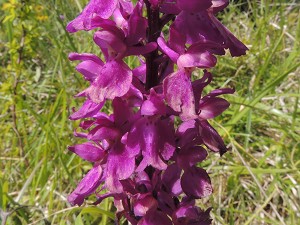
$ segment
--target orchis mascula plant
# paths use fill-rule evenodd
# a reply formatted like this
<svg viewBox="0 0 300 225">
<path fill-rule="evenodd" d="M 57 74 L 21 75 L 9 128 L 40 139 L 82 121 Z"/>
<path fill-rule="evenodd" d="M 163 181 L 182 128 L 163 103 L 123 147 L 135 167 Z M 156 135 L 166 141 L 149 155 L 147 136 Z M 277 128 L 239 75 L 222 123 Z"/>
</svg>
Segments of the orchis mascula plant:
<svg viewBox="0 0 300 225">
<path fill-rule="evenodd" d="M 230 105 L 227 101 L 219 97 L 222 94 L 230 94 L 235 91 L 229 88 L 217 89 L 203 96 L 203 89 L 212 81 L 212 75 L 208 70 L 216 65 L 216 55 L 224 55 L 227 48 L 233 57 L 245 54 L 247 49 L 214 15 L 228 6 L 228 0 L 139 0 L 134 3 L 129 0 L 91 0 L 80 15 L 68 24 L 67 31 L 72 32 L 96 29 L 93 40 L 100 48 L 105 58 L 105 62 L 98 56 L 87 53 L 73 53 L 69 55 L 70 60 L 77 60 L 81 61 L 76 68 L 90 83 L 89 87 L 76 96 L 87 98 L 82 107 L 70 116 L 71 120 L 83 119 L 80 126 L 86 133 L 75 132 L 75 136 L 86 139 L 86 142 L 69 147 L 70 151 L 93 163 L 92 169 L 88 172 L 68 199 L 71 204 L 81 205 L 87 196 L 95 194 L 97 198 L 96 205 L 108 197 L 113 197 L 117 209 L 116 224 L 123 215 L 132 225 L 204 225 L 212 223 L 209 214 L 210 209 L 203 211 L 195 205 L 195 200 L 208 196 L 212 193 L 211 181 L 206 171 L 198 165 L 207 157 L 207 149 L 222 154 L 227 150 L 223 140 L 214 128 L 207 121 L 219 115 Z M 137 68 L 131 68 L 122 60 L 129 56 L 138 56 L 140 64 Z M 107 100 L 112 102 L 113 113 L 108 115 L 100 111 Z M 203 69 L 203 75 L 199 80 L 191 81 L 191 74 L 198 68 Z"/>
</svg>

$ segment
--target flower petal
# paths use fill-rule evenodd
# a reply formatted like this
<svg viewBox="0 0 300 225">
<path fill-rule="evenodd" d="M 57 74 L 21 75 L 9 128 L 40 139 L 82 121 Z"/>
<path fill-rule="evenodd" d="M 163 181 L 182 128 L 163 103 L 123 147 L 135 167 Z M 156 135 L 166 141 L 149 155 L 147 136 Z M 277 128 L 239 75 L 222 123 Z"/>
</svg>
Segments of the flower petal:
<svg viewBox="0 0 300 225">
<path fill-rule="evenodd" d="M 135 167 L 135 154 L 130 153 L 125 147 L 124 145 L 120 143 L 116 143 L 112 149 L 110 151 L 109 156 L 108 154 L 106 173 L 106 179 L 105 183 L 108 190 L 112 192 L 119 193 L 123 192 L 122 183 L 121 185 L 120 180 L 124 180 L 130 177 L 134 171 Z"/>
<path fill-rule="evenodd" d="M 228 6 L 229 2 L 229 0 L 212 0 L 212 4 L 211 8 L 214 14 L 215 14 L 220 11 L 221 11 Z"/>
<path fill-rule="evenodd" d="M 150 95 L 148 100 L 144 101 L 141 107 L 141 115 L 145 115 L 149 116 L 156 115 L 165 115 L 166 111 L 166 107 L 163 100 L 162 96 L 158 95 L 155 91 L 154 89 L 150 89 Z"/>
<path fill-rule="evenodd" d="M 223 37 L 225 41 L 225 46 L 230 50 L 231 56 L 236 57 L 234 56 L 238 56 L 245 55 L 247 50 L 249 50 L 246 46 L 233 35 L 218 19 L 213 16 L 211 16 L 213 24 L 215 25 L 220 33 Z"/>
<path fill-rule="evenodd" d="M 101 148 L 89 142 L 85 142 L 87 143 L 79 144 L 78 144 L 74 146 L 69 146 L 68 149 L 74 153 L 78 155 L 83 159 L 92 162 L 96 162 L 102 159 L 105 155 L 106 154 L 104 150 Z"/>
<path fill-rule="evenodd" d="M 176 63 L 179 56 L 179 54 L 169 47 L 165 41 L 164 38 L 160 37 L 157 40 L 157 42 L 159 46 L 164 53 L 169 56 L 172 61 Z"/>
<path fill-rule="evenodd" d="M 179 167 L 183 169 L 187 169 L 195 165 L 199 162 L 203 161 L 207 156 L 207 151 L 203 148 L 200 146 L 194 146 L 192 147 L 181 149 L 177 156 L 177 162 Z"/>
<path fill-rule="evenodd" d="M 152 209 L 152 211 L 148 211 L 146 215 L 139 221 L 137 225 L 172 225 L 172 223 L 168 216 L 164 213 L 157 210 L 153 211 Z"/>
<path fill-rule="evenodd" d="M 187 73 L 181 70 L 170 75 L 164 80 L 163 84 L 163 88 L 166 101 L 171 108 L 175 111 L 181 113 L 180 115 L 183 120 L 187 120 L 196 118 L 195 105 L 194 95 L 193 93 L 192 86 L 191 82 Z"/>
<path fill-rule="evenodd" d="M 86 100 L 80 109 L 74 113 L 68 118 L 71 120 L 76 120 L 85 118 L 89 117 L 93 117 L 95 115 L 100 111 L 104 104 L 104 102 L 99 103 L 95 103 L 90 100 Z"/>
<path fill-rule="evenodd" d="M 88 139 L 94 141 L 99 141 L 106 140 L 108 141 L 111 140 L 113 141 L 119 138 L 117 137 L 120 137 L 120 133 L 118 129 L 113 127 L 103 127 L 100 125 L 91 130 L 88 135 Z"/>
<path fill-rule="evenodd" d="M 80 206 L 83 202 L 85 197 L 89 196 L 92 193 L 97 189 L 101 182 L 102 170 L 101 166 L 100 165 L 92 168 L 81 181 L 78 185 L 76 189 L 68 196 L 68 201 L 73 205 L 77 204 L 78 205 Z"/>
<path fill-rule="evenodd" d="M 219 115 L 223 112 L 229 107 L 230 103 L 224 99 L 216 97 L 212 97 L 212 98 L 205 99 L 205 101 L 202 101 L 199 105 L 200 114 L 198 115 L 203 119 L 210 119 L 215 117 Z"/>
<path fill-rule="evenodd" d="M 182 10 L 189 12 L 197 12 L 208 9 L 212 4 L 212 1 L 210 0 L 200 0 L 202 1 L 196 0 L 189 0 L 188 2 L 185 0 L 177 0 L 177 6 Z"/>
<path fill-rule="evenodd" d="M 162 182 L 166 188 L 168 193 L 172 194 L 176 196 L 178 196 L 181 192 L 182 194 L 182 190 L 180 182 L 181 172 L 182 171 L 174 162 L 173 164 L 168 166 L 162 177 Z"/>
<path fill-rule="evenodd" d="M 128 34 L 126 37 L 126 43 L 131 46 L 134 45 L 135 45 L 142 41 L 146 38 L 146 31 L 148 23 L 147 19 L 143 17 L 142 16 L 142 12 L 143 6 L 141 2 L 137 2 L 136 6 L 129 18 L 128 21 Z"/>
<path fill-rule="evenodd" d="M 174 49 L 174 51 L 181 55 L 182 54 L 185 52 L 185 48 L 186 38 L 185 34 L 180 32 L 177 30 L 171 25 L 170 27 L 169 44 L 172 49 Z"/>
<path fill-rule="evenodd" d="M 200 122 L 199 131 L 200 129 L 200 135 L 205 145 L 211 150 L 215 152 L 219 152 L 221 156 L 222 155 L 227 151 L 227 149 L 222 139 L 216 130 L 205 120 Z"/>
<path fill-rule="evenodd" d="M 104 62 L 97 56 L 93 54 L 87 53 L 74 53 L 74 52 L 69 54 L 69 60 L 73 61 L 77 60 L 84 61 L 88 61 L 86 60 L 92 61 L 102 66 L 104 65 Z"/>
<path fill-rule="evenodd" d="M 82 74 L 87 81 L 93 82 L 96 78 L 101 72 L 102 66 L 98 64 L 93 61 L 89 60 L 79 63 L 76 67 L 76 70 Z"/>
<path fill-rule="evenodd" d="M 114 99 L 115 97 L 119 97 L 125 95 L 128 91 L 130 87 L 132 80 L 132 72 L 128 66 L 122 61 L 114 61 L 114 60 L 105 64 L 102 69 L 100 74 L 93 83 L 86 91 L 91 100 L 96 103 L 100 103 L 105 99 Z"/>
<path fill-rule="evenodd" d="M 177 61 L 177 64 L 179 68 L 190 68 L 194 67 L 203 68 L 210 68 L 215 66 L 217 61 L 216 57 L 212 55 L 209 51 L 195 52 L 190 52 L 188 50 L 186 54 L 180 55 Z"/>
<path fill-rule="evenodd" d="M 176 3 L 176 0 L 164 0 L 162 5 L 161 6 L 160 11 L 166 14 L 172 14 L 176 15 L 180 13 L 181 10 L 178 7 Z"/>
<path fill-rule="evenodd" d="M 104 20 L 109 18 L 113 13 L 117 6 L 117 0 L 91 0 L 84 9 L 81 14 L 72 21 L 67 25 L 67 31 L 73 33 L 71 32 L 75 32 L 79 30 L 88 30 L 93 29 L 97 27 L 99 27 L 100 24 L 105 23 L 109 23 L 110 20 Z"/>
<path fill-rule="evenodd" d="M 112 26 L 102 30 L 95 32 L 94 36 L 94 40 L 96 44 L 100 47 L 104 54 L 105 53 L 106 60 L 116 58 L 117 56 L 121 58 L 125 54 L 127 47 L 127 46 L 124 42 L 124 37 L 125 39 L 124 33 L 116 27 Z M 117 55 L 119 54 L 120 56 Z"/>
<path fill-rule="evenodd" d="M 172 156 L 175 149 L 174 131 L 173 126 L 170 125 L 168 120 L 164 120 L 147 117 L 142 117 L 134 124 L 131 131 L 129 132 L 127 140 L 127 148 L 131 151 L 142 150 L 143 158 L 136 171 L 141 171 L 145 169 L 148 165 L 152 165 L 155 168 L 162 170 L 166 169 L 167 165 L 162 159 L 168 160 Z"/>
<path fill-rule="evenodd" d="M 134 203 L 133 207 L 135 216 L 145 216 L 148 211 L 154 209 L 156 209 L 158 204 L 157 201 L 152 195 L 147 194 L 139 197 Z"/>
<path fill-rule="evenodd" d="M 126 55 L 124 56 L 137 55 L 144 55 L 149 53 L 153 51 L 157 48 L 157 44 L 155 42 L 151 42 L 147 44 L 142 46 L 136 46 L 128 47 L 127 52 L 126 50 Z"/>
<path fill-rule="evenodd" d="M 194 166 L 184 171 L 181 180 L 181 185 L 183 190 L 186 195 L 195 198 L 201 198 L 209 196 L 212 192 L 212 188 L 210 179 L 207 173 L 204 169 Z"/>
</svg>

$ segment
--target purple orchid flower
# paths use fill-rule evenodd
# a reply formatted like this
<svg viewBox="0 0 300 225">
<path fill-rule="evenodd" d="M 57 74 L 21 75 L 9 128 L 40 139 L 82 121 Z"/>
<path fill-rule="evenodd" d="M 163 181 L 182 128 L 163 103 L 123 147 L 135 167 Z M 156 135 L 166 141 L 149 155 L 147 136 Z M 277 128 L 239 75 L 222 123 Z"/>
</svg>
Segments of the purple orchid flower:
<svg viewBox="0 0 300 225">
<path fill-rule="evenodd" d="M 70 146 L 69 150 L 83 159 L 93 163 L 92 169 L 88 172 L 68 198 L 72 205 L 82 205 L 85 198 L 93 194 L 98 198 L 93 204 L 98 204 L 106 198 L 113 197 L 116 210 L 116 225 L 124 217 L 133 225 L 207 225 L 212 223 L 209 215 L 210 209 L 204 211 L 196 206 L 196 200 L 209 196 L 213 191 L 210 178 L 205 169 L 201 168 L 201 164 L 208 156 L 208 149 L 221 155 L 227 151 L 226 145 L 216 130 L 207 122 L 224 112 L 229 106 L 229 102 L 219 96 L 225 94 L 232 94 L 235 90 L 228 88 L 216 89 L 205 95 L 202 90 L 212 81 L 212 75 L 208 70 L 216 65 L 217 61 L 215 55 L 224 55 L 227 48 L 233 56 L 243 55 L 247 49 L 231 32 L 216 19 L 215 15 L 228 5 L 228 0 L 139 0 L 134 3 L 129 0 L 91 0 L 80 15 L 68 24 L 67 29 L 70 33 L 82 30 L 95 30 L 93 40 L 99 47 L 104 57 L 105 63 L 97 55 L 86 53 L 71 53 L 68 59 L 81 62 L 75 68 L 91 85 L 75 96 L 87 98 L 82 106 L 70 115 L 71 120 L 82 120 L 79 126 L 80 132 L 76 129 L 74 133 L 76 137 L 84 139 L 83 143 Z M 134 66 L 126 64 L 126 57 L 135 57 L 140 64 Z M 203 77 L 192 81 L 192 73 L 199 69 L 203 70 Z M 112 113 L 104 113 L 103 106 L 107 102 L 112 104 Z M 171 25 L 166 29 L 162 30 L 166 24 Z"/>
</svg>

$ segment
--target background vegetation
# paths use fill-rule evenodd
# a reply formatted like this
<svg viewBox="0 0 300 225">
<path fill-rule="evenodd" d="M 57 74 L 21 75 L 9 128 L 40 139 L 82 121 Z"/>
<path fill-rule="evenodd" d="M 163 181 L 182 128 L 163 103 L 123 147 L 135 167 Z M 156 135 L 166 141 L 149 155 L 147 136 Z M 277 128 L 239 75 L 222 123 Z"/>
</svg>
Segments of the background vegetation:
<svg viewBox="0 0 300 225">
<path fill-rule="evenodd" d="M 71 135 L 78 124 L 67 120 L 73 107 L 78 107 L 83 101 L 79 99 L 74 100 L 72 96 L 88 85 L 74 69 L 75 64 L 68 61 L 67 56 L 69 52 L 100 52 L 92 42 L 91 33 L 81 32 L 70 36 L 65 30 L 66 24 L 78 14 L 87 1 L 79 0 L 0 0 L 0 113 L 0 208 L 2 224 L 113 224 L 113 209 L 110 200 L 106 200 L 98 207 L 93 207 L 87 204 L 82 207 L 71 207 L 66 200 L 66 196 L 75 188 L 77 183 L 92 165 L 71 154 L 66 150 L 67 146 L 79 142 Z M 254 1 L 234 1 L 219 17 L 250 49 L 247 55 L 240 58 L 220 57 L 218 65 L 214 70 L 215 78 L 211 88 L 230 86 L 236 88 L 236 94 L 226 97 L 232 104 L 223 116 L 218 117 L 213 123 L 222 134 L 231 151 L 222 157 L 212 154 L 203 166 L 209 171 L 214 184 L 214 195 L 198 202 L 203 208 L 213 207 L 212 215 L 215 224 L 238 224 L 243 225 L 254 224 L 280 224 L 293 225 L 300 224 L 300 110 L 300 3 L 296 0 L 268 0 Z"/>
</svg>

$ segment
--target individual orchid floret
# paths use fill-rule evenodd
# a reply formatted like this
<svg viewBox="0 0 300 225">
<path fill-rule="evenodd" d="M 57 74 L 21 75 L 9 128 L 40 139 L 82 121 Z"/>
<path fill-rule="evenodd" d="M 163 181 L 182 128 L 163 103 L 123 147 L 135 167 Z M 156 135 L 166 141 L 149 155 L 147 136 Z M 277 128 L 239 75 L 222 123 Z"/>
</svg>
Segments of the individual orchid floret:
<svg viewBox="0 0 300 225">
<path fill-rule="evenodd" d="M 134 151 L 141 150 L 142 152 L 143 158 L 137 167 L 136 171 L 143 171 L 146 167 L 151 165 L 153 167 L 164 171 L 167 167 L 166 161 L 170 159 L 175 149 L 175 139 L 174 141 L 175 132 L 170 119 L 163 119 L 159 117 L 144 116 L 138 120 L 134 123 L 132 129 L 129 133 L 127 139 L 127 147 L 130 151 Z"/>
<path fill-rule="evenodd" d="M 229 103 L 225 100 L 216 96 L 223 94 L 233 93 L 235 91 L 232 89 L 224 89 L 219 91 L 218 94 L 212 95 L 208 95 L 202 98 L 200 98 L 203 88 L 210 83 L 211 79 L 211 74 L 205 70 L 203 78 L 192 83 L 190 80 L 191 74 L 190 70 L 180 70 L 168 76 L 165 80 L 163 84 L 165 97 L 168 104 L 173 110 L 180 113 L 180 117 L 185 121 L 187 120 L 199 118 L 204 119 L 210 119 L 216 117 L 229 107 Z M 210 81 L 206 81 L 207 78 Z"/>
<path fill-rule="evenodd" d="M 188 68 L 192 68 L 196 67 L 201 68 L 210 68 L 216 65 L 217 60 L 213 53 L 217 52 L 216 50 L 222 51 L 222 46 L 215 42 L 207 41 L 203 40 L 193 44 L 186 49 L 185 42 L 186 38 L 179 32 L 175 28 L 171 27 L 170 32 L 169 42 L 167 44 L 162 37 L 158 37 L 158 44 L 162 51 L 168 56 L 169 56 L 172 61 L 178 65 L 179 69 Z"/>
<path fill-rule="evenodd" d="M 88 4 L 84 9 L 81 14 L 67 25 L 67 31 L 73 33 L 71 32 L 76 32 L 80 30 L 89 30 L 97 28 L 103 25 L 114 24 L 114 22 L 109 19 L 117 8 L 121 8 L 123 13 L 127 15 L 131 14 L 133 7 L 131 1 L 123 0 L 91 0 Z"/>
<path fill-rule="evenodd" d="M 232 56 L 237 56 L 244 55 L 248 49 L 245 45 L 241 42 L 223 25 L 219 21 L 213 14 L 212 12 L 208 11 L 203 11 L 196 13 L 189 13 L 183 10 L 176 18 L 174 22 L 174 28 L 179 32 L 181 32 L 186 35 L 186 39 L 188 44 L 192 44 L 201 41 L 211 41 L 222 45 L 224 49 L 229 49 Z"/>
</svg>

